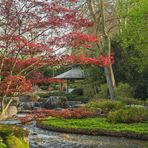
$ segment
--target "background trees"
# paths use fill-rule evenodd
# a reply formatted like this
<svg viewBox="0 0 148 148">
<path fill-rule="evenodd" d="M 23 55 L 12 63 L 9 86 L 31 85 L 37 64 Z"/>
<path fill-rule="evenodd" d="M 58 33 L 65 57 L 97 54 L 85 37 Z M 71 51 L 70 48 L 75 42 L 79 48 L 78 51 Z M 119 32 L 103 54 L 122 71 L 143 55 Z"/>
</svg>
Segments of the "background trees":
<svg viewBox="0 0 148 148">
<path fill-rule="evenodd" d="M 111 1 L 109 0 L 104 1 L 105 30 L 107 34 L 111 41 L 111 50 L 114 54 L 115 60 L 115 64 L 113 65 L 113 69 L 117 86 L 119 82 L 128 83 L 135 89 L 135 97 L 140 98 L 147 98 L 147 92 L 148 88 L 147 83 L 147 63 L 148 65 L 147 56 L 147 37 L 146 39 L 147 31 L 147 1 L 143 0 L 115 0 Z M 92 28 L 82 30 L 86 32 L 93 33 L 92 32 L 101 37 L 102 32 L 101 29 L 101 11 L 100 4 L 101 0 L 86 0 L 79 3 L 80 7 L 80 11 L 95 22 L 95 26 Z M 101 44 L 98 45 L 94 44 L 92 49 L 86 50 L 82 49 L 78 52 L 84 52 L 93 56 L 97 56 L 101 52 Z M 104 78 L 99 76 L 104 74 L 102 69 L 98 68 L 98 78 L 96 78 L 96 74 L 91 74 L 92 79 L 102 83 L 102 82 L 106 82 Z M 93 67 L 87 69 L 92 73 Z M 88 83 L 93 83 L 90 78 Z M 94 67 L 94 71 L 96 71 L 96 67 Z M 98 83 L 98 87 L 100 87 L 100 83 Z"/>
<path fill-rule="evenodd" d="M 124 5 L 126 4 L 126 7 L 120 7 L 120 13 L 118 7 L 118 14 L 119 18 L 124 18 L 126 21 L 126 23 L 120 25 L 121 30 L 114 39 L 114 41 L 112 45 L 115 52 L 116 61 L 114 67 L 116 78 L 118 82 L 127 82 L 135 88 L 135 97 L 143 98 L 147 98 L 148 96 L 148 86 L 147 84 L 148 80 L 146 75 L 148 74 L 148 69 L 147 71 L 148 63 L 148 58 L 147 60 L 148 53 L 147 48 L 148 46 L 147 37 L 146 37 L 148 32 L 147 28 L 147 7 L 146 9 L 148 2 L 145 0 L 139 0 L 135 1 L 131 0 L 126 2 L 129 4 L 125 3 L 124 1 Z M 122 6 L 120 5 L 118 4 L 118 6 Z"/>
</svg>

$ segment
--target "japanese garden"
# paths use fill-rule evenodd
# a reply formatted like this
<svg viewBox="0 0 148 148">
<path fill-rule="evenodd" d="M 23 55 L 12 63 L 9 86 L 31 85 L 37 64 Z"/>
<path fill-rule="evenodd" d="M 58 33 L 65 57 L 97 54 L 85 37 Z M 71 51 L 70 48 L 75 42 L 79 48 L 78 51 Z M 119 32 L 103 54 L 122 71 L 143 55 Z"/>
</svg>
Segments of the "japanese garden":
<svg viewBox="0 0 148 148">
<path fill-rule="evenodd" d="M 148 37 L 148 0 L 0 0 L 0 148 L 148 148 Z"/>
</svg>

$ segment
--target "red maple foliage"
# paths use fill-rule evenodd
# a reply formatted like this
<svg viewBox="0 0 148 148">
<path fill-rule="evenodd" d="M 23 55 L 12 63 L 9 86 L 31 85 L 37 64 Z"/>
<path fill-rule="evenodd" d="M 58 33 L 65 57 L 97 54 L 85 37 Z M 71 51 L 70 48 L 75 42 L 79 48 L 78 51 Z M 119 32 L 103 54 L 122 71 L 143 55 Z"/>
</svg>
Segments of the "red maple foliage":
<svg viewBox="0 0 148 148">
<path fill-rule="evenodd" d="M 72 119 L 76 118 L 78 119 L 83 118 L 90 117 L 94 116 L 94 113 L 91 111 L 89 111 L 83 108 L 80 108 L 71 110 L 67 109 L 64 109 L 59 111 L 57 110 L 41 109 L 39 109 L 32 111 L 32 113 L 25 115 L 27 116 L 22 117 L 18 117 L 18 121 L 19 119 L 22 123 L 26 123 L 36 120 L 41 120 L 46 118 L 50 116 L 60 118 L 68 119 Z"/>
<path fill-rule="evenodd" d="M 60 83 L 65 81 L 62 79 L 52 78 L 44 77 L 42 73 L 38 71 L 34 71 L 30 73 L 29 78 L 29 79 L 32 84 L 41 84 L 56 83 Z"/>
<path fill-rule="evenodd" d="M 107 57 L 102 55 L 97 58 L 88 57 L 84 55 L 76 56 L 70 55 L 66 55 L 62 56 L 57 54 L 57 51 L 61 49 L 68 48 L 80 49 L 81 47 L 86 48 L 91 48 L 93 43 L 97 43 L 101 40 L 94 35 L 80 33 L 82 28 L 92 27 L 94 24 L 86 18 L 81 14 L 79 12 L 76 6 L 70 7 L 69 3 L 71 2 L 75 3 L 78 0 L 53 0 L 49 1 L 29 0 L 5 0 L 0 2 L 0 13 L 1 17 L 0 34 L 0 46 L 1 50 L 0 57 L 0 85 L 1 93 L 16 93 L 21 92 L 30 91 L 31 84 L 39 83 L 44 82 L 58 82 L 62 81 L 51 78 L 42 78 L 34 79 L 28 76 L 32 72 L 42 67 L 49 66 L 53 66 L 65 64 L 70 64 L 74 62 L 82 64 L 93 64 L 101 66 L 106 66 L 114 62 L 112 55 Z"/>
<path fill-rule="evenodd" d="M 8 76 L 0 83 L 0 94 L 7 94 L 22 93 L 32 91 L 32 85 L 30 81 L 28 80 L 26 80 L 24 76 L 18 76 L 20 75 L 10 76 L 12 75 Z"/>
</svg>

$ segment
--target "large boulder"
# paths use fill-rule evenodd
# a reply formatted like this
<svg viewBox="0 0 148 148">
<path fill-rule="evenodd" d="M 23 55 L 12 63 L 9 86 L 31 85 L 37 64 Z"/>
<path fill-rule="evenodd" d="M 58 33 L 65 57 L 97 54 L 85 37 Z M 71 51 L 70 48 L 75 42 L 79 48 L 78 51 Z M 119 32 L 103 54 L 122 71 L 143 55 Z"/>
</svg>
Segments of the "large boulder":
<svg viewBox="0 0 148 148">
<path fill-rule="evenodd" d="M 66 97 L 51 96 L 51 97 L 43 99 L 46 100 L 42 102 L 40 107 L 51 109 L 58 108 L 63 108 L 67 107 L 65 101 L 66 103 Z"/>
<path fill-rule="evenodd" d="M 17 110 L 16 106 L 9 106 L 6 112 L 0 115 L 0 120 L 5 120 L 6 119 L 11 118 L 17 114 Z"/>
<path fill-rule="evenodd" d="M 21 110 L 19 109 L 20 113 L 22 110 L 33 110 L 34 108 L 34 104 L 36 103 L 32 102 L 21 102 L 19 107 L 21 108 Z"/>
</svg>

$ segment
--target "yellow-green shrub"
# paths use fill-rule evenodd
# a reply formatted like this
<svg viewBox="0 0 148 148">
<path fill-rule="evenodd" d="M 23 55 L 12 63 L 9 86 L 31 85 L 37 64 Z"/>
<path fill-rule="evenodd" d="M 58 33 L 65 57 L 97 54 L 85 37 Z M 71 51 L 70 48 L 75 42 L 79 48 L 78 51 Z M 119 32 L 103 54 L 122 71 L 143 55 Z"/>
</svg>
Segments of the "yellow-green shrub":
<svg viewBox="0 0 148 148">
<path fill-rule="evenodd" d="M 134 88 L 132 87 L 127 83 L 119 83 L 117 87 L 115 88 L 115 92 L 116 98 L 120 99 L 125 98 L 133 98 L 134 96 Z"/>
<path fill-rule="evenodd" d="M 86 108 L 99 109 L 97 108 L 103 109 L 101 110 L 105 113 L 109 113 L 108 112 L 117 110 L 123 107 L 124 105 L 122 102 L 118 101 L 113 101 L 105 99 L 100 100 L 102 99 L 98 100 L 95 100 L 91 101 L 85 105 Z"/>
<path fill-rule="evenodd" d="M 29 148 L 29 145 L 27 140 L 16 137 L 12 135 L 11 135 L 7 137 L 6 143 L 8 147 L 9 148 Z"/>
<path fill-rule="evenodd" d="M 144 107 L 139 105 L 139 107 L 137 104 L 136 106 L 132 106 L 122 109 L 115 111 L 113 111 L 109 113 L 107 119 L 109 122 L 116 123 L 128 123 L 141 122 L 148 121 L 148 109 L 144 108 Z"/>
<path fill-rule="evenodd" d="M 133 104 L 138 105 L 144 105 L 144 101 L 140 100 L 141 99 L 137 100 L 139 99 L 129 98 L 123 98 L 121 99 L 120 99 L 124 104 L 129 105 Z"/>
</svg>

